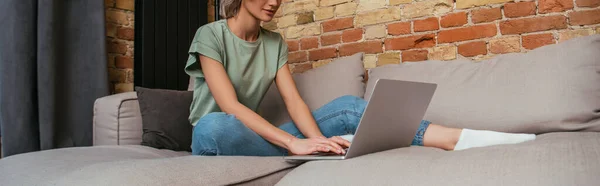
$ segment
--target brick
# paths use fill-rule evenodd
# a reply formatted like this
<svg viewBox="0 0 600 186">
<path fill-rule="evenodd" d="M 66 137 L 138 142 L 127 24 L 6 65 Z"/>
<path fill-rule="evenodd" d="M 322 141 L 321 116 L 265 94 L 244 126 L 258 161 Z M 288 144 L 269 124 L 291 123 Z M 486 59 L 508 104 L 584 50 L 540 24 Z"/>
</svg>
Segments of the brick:
<svg viewBox="0 0 600 186">
<path fill-rule="evenodd" d="M 310 23 L 310 24 L 294 26 L 288 28 L 286 34 L 285 32 L 285 37 L 288 39 L 293 39 L 301 37 L 318 35 L 321 34 L 320 28 L 319 24 L 315 23 Z"/>
<path fill-rule="evenodd" d="M 311 23 L 314 22 L 313 15 L 315 14 L 312 12 L 304 12 L 306 13 L 301 13 L 297 15 L 297 19 L 296 22 L 298 25 L 303 24 Z"/>
<path fill-rule="evenodd" d="M 389 0 L 389 4 L 393 6 L 393 5 L 397 5 L 404 4 L 412 3 L 412 0 Z"/>
<path fill-rule="evenodd" d="M 363 12 L 378 9 L 385 7 L 387 0 L 360 0 L 358 6 L 357 11 L 359 12 Z"/>
<path fill-rule="evenodd" d="M 302 73 L 312 69 L 312 64 L 308 62 L 307 63 L 295 64 L 294 64 L 290 70 L 293 71 L 291 72 L 295 74 L 298 73 Z"/>
<path fill-rule="evenodd" d="M 115 93 L 134 92 L 133 91 L 133 83 L 119 83 L 115 84 Z"/>
<path fill-rule="evenodd" d="M 291 63 L 297 63 L 304 62 L 308 60 L 308 52 L 306 51 L 300 51 L 296 52 L 292 52 L 288 53 L 288 62 Z"/>
<path fill-rule="evenodd" d="M 456 59 L 457 47 L 454 45 L 447 45 L 443 46 L 433 47 L 429 53 L 428 59 L 435 60 L 449 60 Z"/>
<path fill-rule="evenodd" d="M 556 43 L 553 34 L 549 33 L 545 34 L 522 35 L 522 46 L 526 49 L 532 50 L 542 46 L 548 45 Z"/>
<path fill-rule="evenodd" d="M 346 29 L 348 28 L 352 28 L 354 26 L 353 24 L 354 18 L 350 17 L 348 18 L 343 18 L 326 21 L 322 23 L 323 31 L 324 32 L 328 32 Z"/>
<path fill-rule="evenodd" d="M 497 33 L 497 29 L 495 24 L 486 24 L 484 25 L 477 25 L 473 26 L 440 31 L 438 35 L 438 43 L 445 43 L 470 40 L 482 38 L 495 36 Z"/>
<path fill-rule="evenodd" d="M 425 1 L 416 2 L 409 4 L 405 5 L 402 11 L 402 17 L 408 19 L 421 17 L 428 16 L 436 14 L 441 14 L 446 13 L 451 11 L 453 6 L 453 0 L 427 0 Z"/>
<path fill-rule="evenodd" d="M 377 24 L 399 20 L 402 18 L 401 15 L 401 11 L 400 7 L 390 7 L 390 8 L 373 11 L 358 14 L 356 17 L 356 23 L 358 27 Z"/>
<path fill-rule="evenodd" d="M 500 22 L 499 24 L 501 33 L 504 35 L 511 34 L 517 34 L 533 32 L 550 30 L 567 28 L 566 17 L 559 15 L 554 16 L 549 16 L 529 18 L 515 19 Z"/>
<path fill-rule="evenodd" d="M 134 83 L 134 76 L 133 69 L 126 69 L 127 79 L 126 78 L 126 83 Z"/>
<path fill-rule="evenodd" d="M 117 34 L 117 25 L 116 25 L 112 23 L 106 23 L 106 33 L 108 37 L 112 37 L 115 38 Z"/>
<path fill-rule="evenodd" d="M 326 65 L 332 62 L 332 59 L 327 59 L 323 60 L 320 60 L 316 62 L 312 63 L 312 67 L 313 69 L 316 68 Z"/>
<path fill-rule="evenodd" d="M 539 0 L 538 3 L 538 12 L 541 13 L 561 12 L 568 10 L 573 9 L 574 5 L 573 4 L 573 0 Z"/>
<path fill-rule="evenodd" d="M 391 64 L 398 64 L 401 62 L 400 57 L 400 52 L 390 52 L 386 53 L 380 54 L 377 56 L 377 66 L 381 66 Z"/>
<path fill-rule="evenodd" d="M 490 8 L 488 9 L 483 9 L 475 10 L 471 11 L 471 18 L 473 23 L 477 23 L 490 22 L 496 20 L 502 19 L 502 15 L 501 10 L 500 8 Z"/>
<path fill-rule="evenodd" d="M 424 48 L 431 47 L 436 45 L 435 34 L 426 34 L 424 35 L 419 35 L 411 36 L 396 38 L 389 38 L 385 40 L 385 47 L 386 51 L 391 50 L 403 50 L 415 48 Z"/>
<path fill-rule="evenodd" d="M 594 34 L 594 30 L 590 29 L 583 29 L 581 30 L 571 30 L 563 31 L 559 33 L 559 38 L 558 43 L 563 42 L 574 38 L 586 36 L 592 35 Z"/>
<path fill-rule="evenodd" d="M 300 41 L 300 46 L 301 50 L 307 50 L 315 48 L 318 48 L 319 44 L 318 37 L 311 37 L 307 38 L 302 38 Z"/>
<path fill-rule="evenodd" d="M 440 23 L 441 27 L 445 28 L 452 27 L 461 26 L 467 24 L 467 13 L 465 12 L 457 12 L 459 13 L 454 13 L 443 16 L 440 20 Z"/>
<path fill-rule="evenodd" d="M 382 38 L 386 36 L 386 29 L 385 25 L 374 25 L 376 26 L 367 27 L 365 30 L 365 39 L 373 39 Z"/>
<path fill-rule="evenodd" d="M 357 9 L 358 4 L 357 4 L 353 2 L 348 2 L 350 3 L 341 4 L 336 6 L 335 9 L 335 16 L 346 16 L 355 14 Z"/>
<path fill-rule="evenodd" d="M 429 18 L 421 20 L 416 20 L 413 22 L 414 26 L 414 31 L 417 32 L 426 31 L 437 30 L 439 29 L 439 25 L 438 18 L 436 17 L 431 17 L 433 18 Z"/>
<path fill-rule="evenodd" d="M 115 62 L 116 60 L 114 55 L 107 55 L 107 67 L 112 68 L 116 68 Z"/>
<path fill-rule="evenodd" d="M 133 41 L 134 39 L 134 29 L 132 28 L 124 27 L 120 27 L 122 28 L 118 28 L 117 35 L 118 38 L 126 40 Z"/>
<path fill-rule="evenodd" d="M 276 12 L 274 16 L 276 18 L 278 18 L 284 15 L 283 12 L 283 3 L 278 10 Z M 214 5 L 213 8 L 214 10 Z"/>
<path fill-rule="evenodd" d="M 209 5 L 207 8 L 207 19 L 208 23 L 210 23 L 214 21 L 215 19 L 215 12 L 214 7 L 213 5 Z"/>
<path fill-rule="evenodd" d="M 465 57 L 470 57 L 479 55 L 483 55 L 487 54 L 487 49 L 486 42 L 484 41 L 474 41 L 476 42 L 471 42 L 459 45 L 458 46 L 458 53 Z"/>
<path fill-rule="evenodd" d="M 127 10 L 133 11 L 135 7 L 134 4 L 135 6 L 134 0 L 116 0 L 116 8 Z"/>
<path fill-rule="evenodd" d="M 329 19 L 334 17 L 334 7 L 323 7 L 325 8 L 321 8 L 315 11 L 314 16 L 315 14 L 315 20 L 322 20 Z"/>
<path fill-rule="evenodd" d="M 109 8 L 114 7 L 115 2 L 113 1 L 115 0 L 104 0 L 105 4 L 105 8 Z"/>
<path fill-rule="evenodd" d="M 313 0 L 300 0 L 285 4 L 282 5 L 281 10 L 283 14 L 284 15 L 301 12 L 312 11 L 316 9 L 317 7 L 318 2 Z"/>
<path fill-rule="evenodd" d="M 117 41 L 113 41 L 108 44 L 108 53 L 125 54 L 126 54 L 127 50 L 127 44 L 125 42 Z"/>
<path fill-rule="evenodd" d="M 347 56 L 355 54 L 359 52 L 363 52 L 367 54 L 372 54 L 381 53 L 382 51 L 382 45 L 381 41 L 366 41 L 368 42 L 355 43 L 345 44 L 341 46 L 340 45 L 339 54 L 341 56 Z"/>
<path fill-rule="evenodd" d="M 600 0 L 576 0 L 576 3 L 578 7 L 596 7 L 600 6 Z"/>
<path fill-rule="evenodd" d="M 344 3 L 352 1 L 353 0 L 320 0 L 320 6 L 322 7 L 326 6 L 330 6 Z"/>
<path fill-rule="evenodd" d="M 298 24 L 297 23 L 297 15 L 293 14 L 289 14 L 291 15 L 288 15 L 278 18 L 277 23 L 277 27 L 280 28 L 284 28 Z"/>
<path fill-rule="evenodd" d="M 326 46 L 336 44 L 341 43 L 341 34 L 337 33 L 336 34 L 322 35 L 321 38 L 321 44 L 322 46 Z"/>
<path fill-rule="evenodd" d="M 487 5 L 496 4 L 514 1 L 512 0 L 457 0 L 456 3 L 456 8 L 458 9 L 462 9 L 467 8 L 480 6 Z"/>
<path fill-rule="evenodd" d="M 363 62 L 365 70 L 366 69 L 376 68 L 377 66 L 377 56 L 374 54 L 366 54 L 364 57 Z"/>
<path fill-rule="evenodd" d="M 115 83 L 125 83 L 126 81 L 127 75 L 125 70 L 123 69 L 115 69 L 113 68 L 108 70 L 109 74 L 109 81 Z"/>
<path fill-rule="evenodd" d="M 388 24 L 388 34 L 393 35 L 399 35 L 410 34 L 411 32 L 411 22 L 402 22 L 398 23 Z"/>
<path fill-rule="evenodd" d="M 347 30 L 342 33 L 342 42 L 346 43 L 347 42 L 352 42 L 361 40 L 363 35 L 363 29 L 359 28 L 356 28 L 358 29 Z"/>
<path fill-rule="evenodd" d="M 569 18 L 569 24 L 574 26 L 579 25 L 589 25 L 596 24 L 600 23 L 600 9 L 595 9 L 597 10 L 581 11 L 575 12 L 571 12 L 568 14 Z"/>
<path fill-rule="evenodd" d="M 504 15 L 507 17 L 511 18 L 527 16 L 534 15 L 536 14 L 536 7 L 537 9 L 535 2 L 519 2 L 515 3 L 506 3 L 504 6 Z"/>
<path fill-rule="evenodd" d="M 489 41 L 490 47 L 490 52 L 494 54 L 498 54 L 513 53 L 520 52 L 520 38 L 517 36 L 509 36 L 511 37 L 506 37 L 495 39 L 493 39 Z"/>
<path fill-rule="evenodd" d="M 276 19 L 274 19 L 268 22 L 264 22 L 262 26 L 264 29 L 271 30 L 276 30 L 278 28 L 277 24 L 278 24 Z"/>
<path fill-rule="evenodd" d="M 134 66 L 133 58 L 129 56 L 117 56 L 115 59 L 115 66 L 118 68 L 123 68 L 121 69 L 128 68 L 133 68 Z"/>
<path fill-rule="evenodd" d="M 428 51 L 426 50 L 412 50 L 408 51 L 403 51 L 402 54 L 402 61 L 405 62 L 415 62 L 424 61 L 428 59 Z"/>
<path fill-rule="evenodd" d="M 115 10 L 111 9 L 106 11 L 106 18 L 107 22 L 112 23 L 114 23 L 120 25 L 127 25 L 129 24 L 128 17 L 127 13 L 124 12 L 119 10 Z"/>
<path fill-rule="evenodd" d="M 299 49 L 299 43 L 301 43 L 297 40 L 287 40 L 286 43 L 288 48 L 288 52 L 292 52 L 300 50 Z"/>
<path fill-rule="evenodd" d="M 332 47 L 333 48 L 322 48 L 314 50 L 309 51 L 309 60 L 312 61 L 325 59 L 337 57 L 337 49 Z"/>
</svg>

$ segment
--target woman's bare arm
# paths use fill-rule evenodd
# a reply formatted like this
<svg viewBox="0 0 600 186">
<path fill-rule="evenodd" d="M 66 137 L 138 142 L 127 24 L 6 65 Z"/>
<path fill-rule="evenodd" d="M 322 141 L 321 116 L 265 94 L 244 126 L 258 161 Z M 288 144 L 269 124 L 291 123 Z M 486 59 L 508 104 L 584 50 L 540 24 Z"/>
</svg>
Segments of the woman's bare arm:
<svg viewBox="0 0 600 186">
<path fill-rule="evenodd" d="M 201 67 L 202 67 L 206 82 L 216 102 L 223 112 L 234 115 L 238 119 L 249 128 L 270 142 L 284 148 L 289 149 L 289 144 L 295 137 L 280 129 L 272 125 L 259 115 L 238 101 L 235 90 L 222 64 L 210 58 L 200 55 Z"/>
<path fill-rule="evenodd" d="M 320 130 L 309 108 L 305 102 L 304 102 L 299 93 L 288 66 L 286 65 L 279 70 L 278 70 L 276 78 L 276 83 L 284 101 L 289 114 L 299 130 L 308 138 L 327 139 Z M 336 148 L 343 153 L 345 153 L 341 147 L 342 145 L 348 147 L 350 146 L 350 142 L 338 136 L 333 136 L 328 139 L 332 144 L 332 146 Z"/>
<path fill-rule="evenodd" d="M 295 83 L 290 72 L 289 67 L 286 65 L 279 70 L 278 70 L 275 82 L 285 103 L 287 109 L 289 113 L 291 118 L 296 124 L 299 130 L 308 138 L 320 137 L 324 137 L 317 125 L 315 120 L 309 108 L 303 100 L 300 95 L 298 91 Z"/>
</svg>

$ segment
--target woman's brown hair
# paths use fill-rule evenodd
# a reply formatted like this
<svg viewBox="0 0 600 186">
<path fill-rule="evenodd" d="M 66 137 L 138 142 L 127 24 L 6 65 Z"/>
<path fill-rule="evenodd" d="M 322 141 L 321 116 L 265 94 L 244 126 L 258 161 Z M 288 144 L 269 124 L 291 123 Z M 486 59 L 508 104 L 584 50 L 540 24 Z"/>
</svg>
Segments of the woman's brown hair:
<svg viewBox="0 0 600 186">
<path fill-rule="evenodd" d="M 233 17 L 238 14 L 240 7 L 241 9 L 241 4 L 242 0 L 221 0 L 220 15 L 223 18 L 229 18 Z"/>
</svg>

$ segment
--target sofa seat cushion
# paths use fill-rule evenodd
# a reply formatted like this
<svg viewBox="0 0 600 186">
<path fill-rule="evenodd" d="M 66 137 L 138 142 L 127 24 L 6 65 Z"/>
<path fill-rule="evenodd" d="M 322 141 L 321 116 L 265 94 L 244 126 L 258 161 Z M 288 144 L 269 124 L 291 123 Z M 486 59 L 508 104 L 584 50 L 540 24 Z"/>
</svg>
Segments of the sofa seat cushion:
<svg viewBox="0 0 600 186">
<path fill-rule="evenodd" d="M 0 180 L 7 185 L 51 185 L 61 178 L 72 171 L 76 171 L 88 166 L 105 162 L 122 161 L 138 159 L 150 159 L 174 157 L 189 155 L 189 152 L 178 152 L 167 150 L 161 150 L 149 147 L 137 145 L 127 145 L 123 146 L 104 146 L 64 148 L 58 149 L 40 151 L 21 154 L 0 159 Z"/>
<path fill-rule="evenodd" d="M 35 152 L 11 156 L 0 160 L 0 179 L 3 185 L 224 185 L 241 183 L 247 185 L 262 184 L 273 185 L 291 169 L 297 165 L 287 163 L 280 157 L 235 157 L 231 156 L 215 157 L 191 156 L 189 152 L 181 151 L 162 150 L 140 145 L 131 145 L 129 146 L 107 146 L 79 147 L 58 149 Z"/>
<path fill-rule="evenodd" d="M 396 149 L 362 156 L 348 160 L 336 161 L 316 161 L 306 163 L 287 174 L 277 185 L 417 185 L 524 185 L 532 186 L 567 185 L 597 185 L 600 181 L 600 133 L 592 132 L 566 133 L 551 133 L 538 136 L 537 140 L 514 145 L 501 145 L 456 151 L 446 151 L 438 149 L 425 147 L 412 147 Z"/>
</svg>

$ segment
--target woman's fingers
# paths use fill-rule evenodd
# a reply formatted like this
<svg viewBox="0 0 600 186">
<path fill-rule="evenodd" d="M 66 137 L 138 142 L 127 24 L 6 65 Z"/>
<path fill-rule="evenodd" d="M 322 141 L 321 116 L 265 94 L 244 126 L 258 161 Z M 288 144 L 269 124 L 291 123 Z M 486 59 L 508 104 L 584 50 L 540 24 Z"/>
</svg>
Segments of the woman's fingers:
<svg viewBox="0 0 600 186">
<path fill-rule="evenodd" d="M 345 139 L 339 136 L 335 136 L 331 138 L 331 139 L 337 143 L 346 147 L 350 147 L 350 145 L 351 143 Z"/>
<path fill-rule="evenodd" d="M 320 139 L 322 140 L 318 140 L 323 144 L 325 144 L 331 147 L 332 148 L 331 150 L 339 154 L 344 154 L 343 149 L 340 145 L 333 141 L 329 139 Z"/>
<path fill-rule="evenodd" d="M 329 152 L 331 151 L 331 147 L 327 146 L 329 145 L 321 144 L 317 144 L 316 143 L 314 152 Z"/>
</svg>

